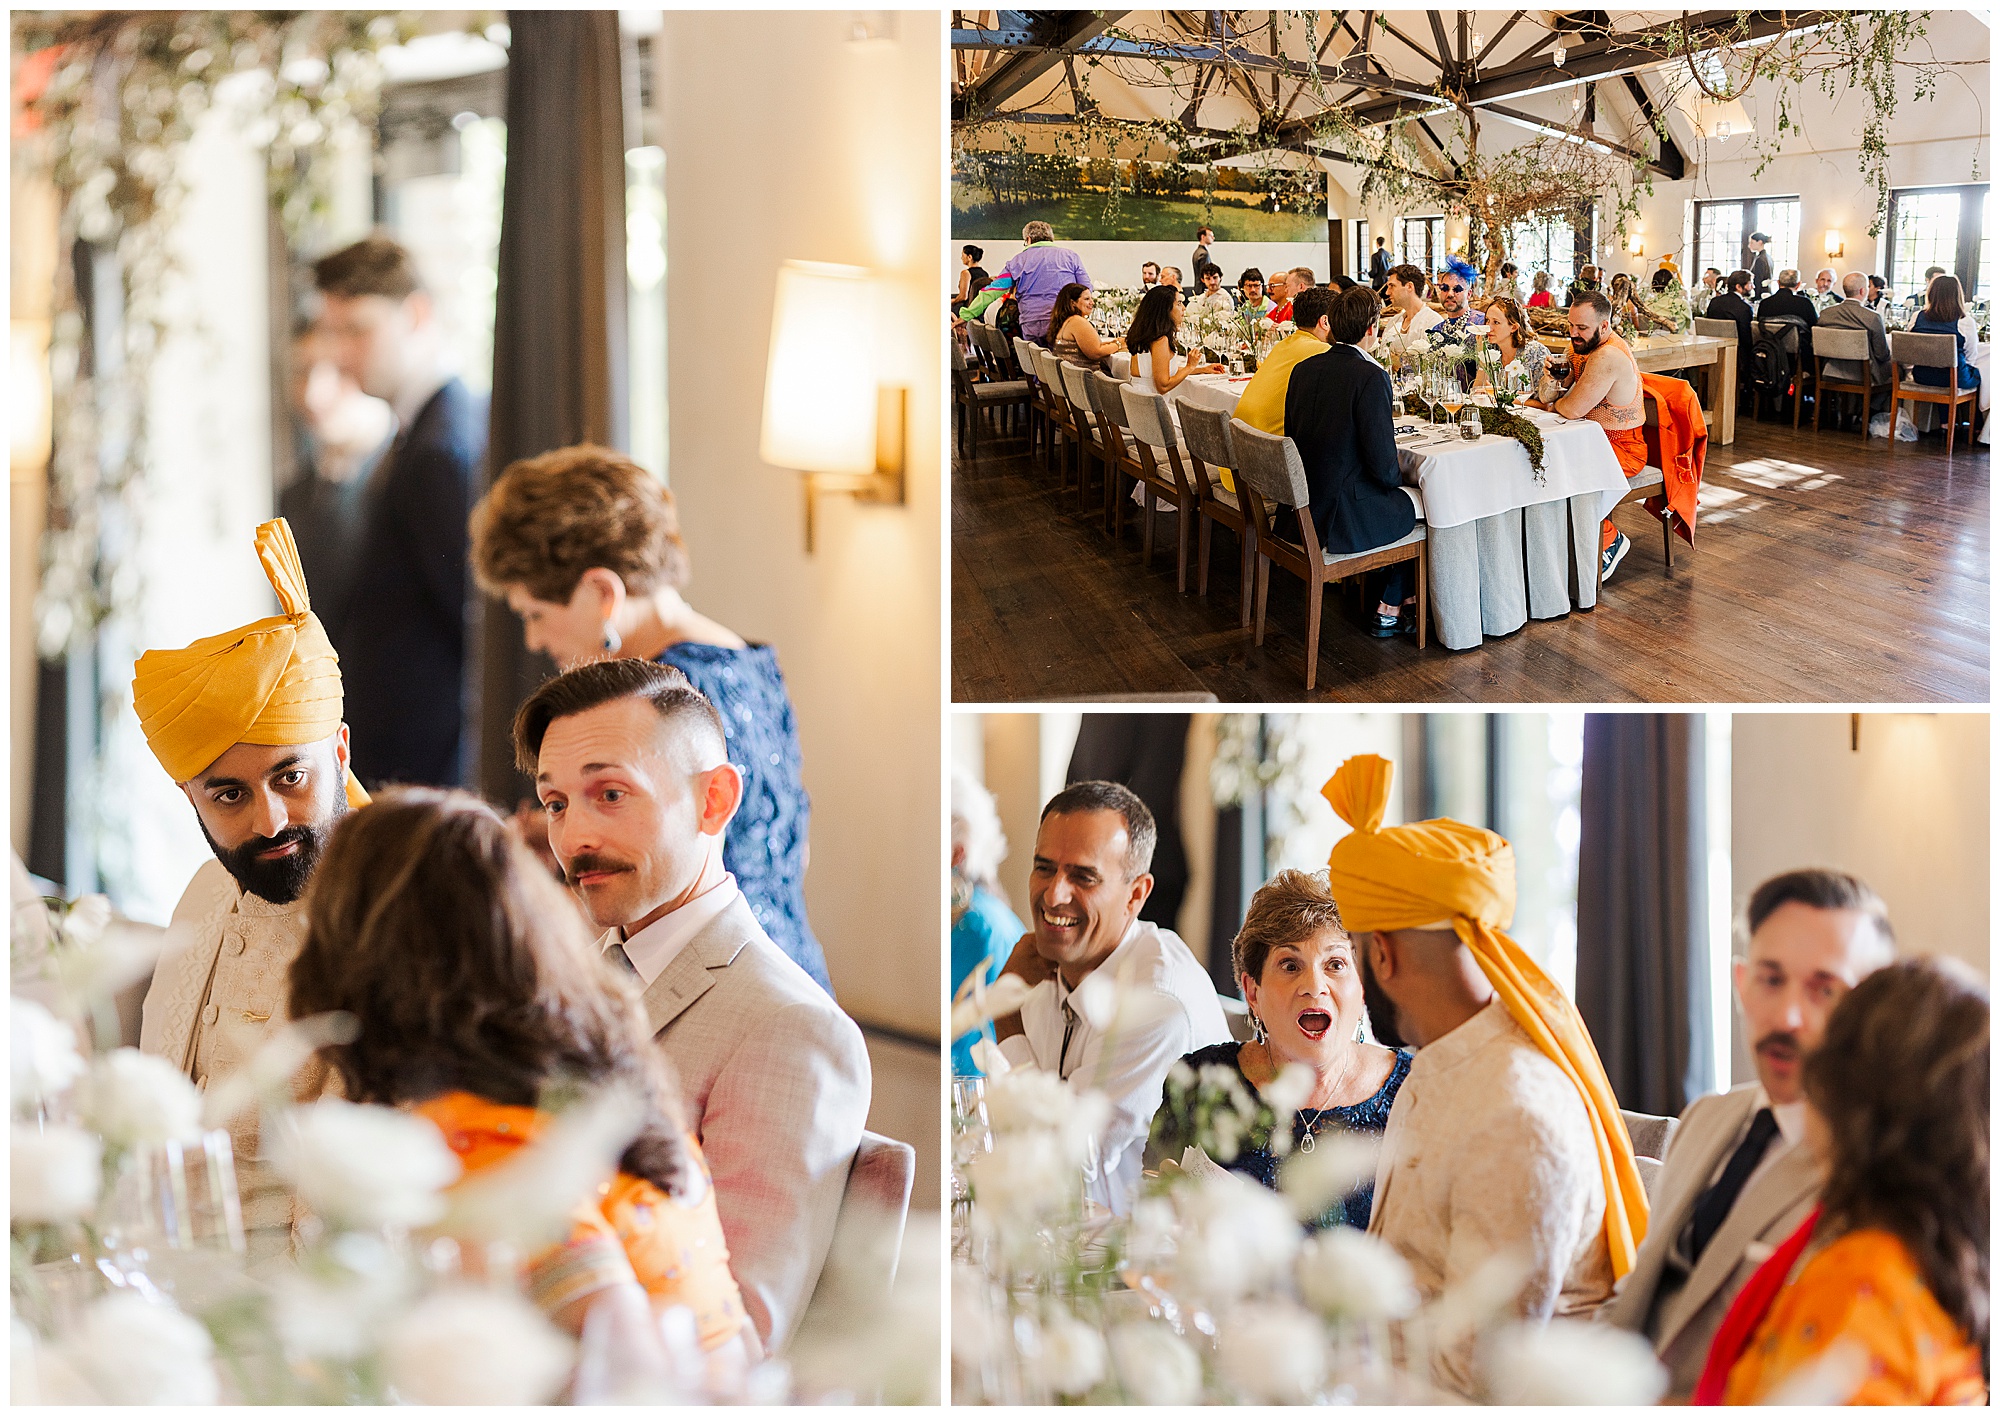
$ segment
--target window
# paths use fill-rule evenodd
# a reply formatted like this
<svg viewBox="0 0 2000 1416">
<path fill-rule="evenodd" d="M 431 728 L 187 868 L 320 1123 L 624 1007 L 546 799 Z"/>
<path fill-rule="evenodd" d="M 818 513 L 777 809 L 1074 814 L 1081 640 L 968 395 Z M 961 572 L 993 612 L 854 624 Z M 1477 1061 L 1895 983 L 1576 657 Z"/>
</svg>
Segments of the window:
<svg viewBox="0 0 2000 1416">
<path fill-rule="evenodd" d="M 1968 299 L 1989 297 L 1993 280 L 1991 246 L 1986 233 L 1990 230 L 1991 193 L 1987 183 L 1942 188 L 1902 189 L 1892 191 L 1887 236 L 1887 273 L 1893 291 L 1900 297 L 1922 296 L 1924 269 L 1938 265 L 1959 278 Z"/>
<path fill-rule="evenodd" d="M 1533 272 L 1545 271 L 1551 276 L 1550 288 L 1559 295 L 1574 277 L 1576 268 L 1574 231 L 1568 219 L 1556 217 L 1520 224 L 1513 228 L 1509 241 L 1509 258 L 1520 267 L 1522 290 L 1531 290 Z"/>
<path fill-rule="evenodd" d="M 1398 263 L 1412 264 L 1428 274 L 1435 271 L 1445 257 L 1444 216 L 1402 217 L 1398 227 L 1396 259 Z"/>
<path fill-rule="evenodd" d="M 1748 269 L 1753 255 L 1747 242 L 1751 234 L 1762 231 L 1768 238 L 1765 253 L 1770 263 L 1773 285 L 1778 271 L 1797 267 L 1801 204 L 1797 197 L 1696 202 L 1695 269 L 1690 272 L 1690 284 L 1698 282 L 1703 269 L 1713 266 L 1726 277 L 1736 269 Z"/>
</svg>

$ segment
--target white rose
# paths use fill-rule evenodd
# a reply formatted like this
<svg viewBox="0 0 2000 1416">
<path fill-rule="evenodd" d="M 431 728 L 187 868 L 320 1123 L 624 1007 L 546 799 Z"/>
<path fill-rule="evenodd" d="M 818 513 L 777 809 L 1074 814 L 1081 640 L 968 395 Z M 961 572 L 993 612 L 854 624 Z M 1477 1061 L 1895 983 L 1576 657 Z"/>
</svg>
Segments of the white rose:
<svg viewBox="0 0 2000 1416">
<path fill-rule="evenodd" d="M 1073 1096 L 1067 1084 L 1055 1073 L 1033 1068 L 1023 1068 L 990 1079 L 986 1090 L 987 1112 L 990 1126 L 997 1133 L 1039 1129 L 1054 1130 L 1062 1125 L 1073 1105 Z"/>
<path fill-rule="evenodd" d="M 1380 1144 L 1370 1134 L 1331 1130 L 1319 1134 L 1312 1152 L 1298 1151 L 1283 1163 L 1278 1176 L 1278 1189 L 1291 1204 L 1292 1212 L 1300 1221 L 1310 1221 L 1325 1213 L 1331 1205 L 1375 1177 Z"/>
<path fill-rule="evenodd" d="M 367 1106 L 326 1098 L 288 1114 L 279 1129 L 272 1159 L 280 1174 L 292 1181 L 308 1208 L 334 1224 L 352 1227 L 426 1224 L 443 1214 L 445 1203 L 440 1192 L 460 1175 L 461 1165 L 435 1126 L 426 1119 L 385 1107 Z"/>
<path fill-rule="evenodd" d="M 1081 1170 L 1070 1160 L 1055 1132 L 1044 1130 L 995 1133 L 991 1150 L 974 1155 L 964 1168 L 975 1202 L 975 1219 L 1008 1234 L 1036 1224 L 1044 1215 L 1060 1211 L 1081 1196 Z"/>
<path fill-rule="evenodd" d="M 1454 342 L 1443 345 L 1440 352 L 1444 355 L 1447 360 L 1456 360 L 1464 358 L 1465 350 L 1463 343 Z"/>
<path fill-rule="evenodd" d="M 63 1356 L 78 1376 L 89 1383 L 100 1399 L 111 1404 L 214 1405 L 221 1390 L 213 1362 L 213 1342 L 203 1324 L 171 1306 L 149 1302 L 135 1293 L 119 1292 L 97 1299 L 86 1311 L 77 1331 L 63 1344 Z"/>
<path fill-rule="evenodd" d="M 17 1223 L 52 1223 L 74 1219 L 90 1211 L 101 1187 L 102 1142 L 95 1136 L 71 1126 L 52 1125 L 42 1129 L 14 1124 L 10 1134 L 11 1219 Z"/>
<path fill-rule="evenodd" d="M 1201 1395 L 1202 1379 L 1200 1360 L 1194 1351 L 1163 1324 L 1135 1320 L 1111 1329 L 1108 1343 L 1116 1375 L 1132 1404 L 1151 1406 L 1184 1406 L 1196 1402 Z"/>
<path fill-rule="evenodd" d="M 974 971 L 960 991 L 952 1009 L 951 1029 L 954 1040 L 971 1032 L 993 1019 L 1017 1013 L 1033 988 L 1017 974 L 1005 973 L 988 985 L 983 982 L 978 971 Z"/>
<path fill-rule="evenodd" d="M 1103 1380 L 1107 1370 L 1107 1350 L 1104 1340 L 1095 1329 L 1067 1315 L 1055 1315 L 1043 1327 L 1038 1370 L 1054 1391 L 1065 1396 L 1081 1396 Z"/>
<path fill-rule="evenodd" d="M 1300 1063 L 1289 1063 L 1263 1091 L 1264 1098 L 1281 1118 L 1298 1110 L 1310 1098 L 1315 1079 L 1312 1069 Z"/>
<path fill-rule="evenodd" d="M 995 1286 L 982 1272 L 966 1264 L 954 1263 L 952 1269 L 951 1320 L 951 1348 L 954 1359 L 970 1366 L 977 1366 L 1006 1352 L 1011 1341 L 1009 1330 Z"/>
<path fill-rule="evenodd" d="M 1322 1232 L 1305 1243 L 1295 1267 L 1299 1291 L 1306 1303 L 1327 1318 L 1366 1320 L 1404 1317 L 1415 1311 L 1419 1301 L 1408 1263 L 1386 1243 L 1358 1230 L 1341 1225 Z"/>
<path fill-rule="evenodd" d="M 1489 346 L 1484 352 L 1483 357 L 1490 363 L 1498 364 L 1501 360 L 1501 356 L 1500 351 Z"/>
<path fill-rule="evenodd" d="M 1252 1402 L 1294 1404 L 1311 1402 L 1325 1376 L 1325 1335 L 1318 1321 L 1291 1303 L 1254 1302 L 1235 1307 L 1221 1323 L 1217 1335 L 1217 1363 L 1221 1376 Z"/>
<path fill-rule="evenodd" d="M 1489 1390 L 1499 1404 L 1527 1406 L 1564 1405 L 1651 1406 L 1667 1389 L 1668 1376 L 1643 1336 L 1609 1325 L 1557 1318 L 1545 1324 L 1515 1323 L 1492 1333 L 1483 1350 L 1483 1365 Z"/>
<path fill-rule="evenodd" d="M 410 1275 L 378 1236 L 356 1233 L 338 1236 L 328 1250 L 336 1265 L 312 1275 L 292 1267 L 272 1279 L 272 1315 L 287 1352 L 298 1358 L 343 1361 L 361 1357 L 374 1346 L 385 1319 L 396 1313 L 409 1296 Z"/>
<path fill-rule="evenodd" d="M 420 1302 L 398 1321 L 383 1348 L 386 1376 L 403 1402 L 425 1405 L 460 1404 L 497 1405 L 539 1404 L 552 1399 L 567 1378 L 573 1357 L 573 1344 L 553 1327 L 530 1302 L 512 1293 L 484 1287 L 438 1291 Z"/>
<path fill-rule="evenodd" d="M 1265 1289 L 1284 1275 L 1304 1239 L 1298 1221 L 1285 1202 L 1265 1187 L 1232 1173 L 1222 1172 L 1176 1190 L 1175 1201 L 1183 1222 L 1176 1272 L 1197 1291 L 1216 1300 Z"/>
<path fill-rule="evenodd" d="M 78 1094 L 79 1110 L 84 1121 L 114 1146 L 128 1148 L 157 1145 L 199 1134 L 202 1097 L 182 1071 L 161 1059 L 126 1046 L 97 1058 Z"/>
<path fill-rule="evenodd" d="M 34 1107 L 61 1094 L 85 1071 L 87 1065 L 77 1048 L 75 1031 L 35 1002 L 21 997 L 10 997 L 10 1081 L 13 1106 L 17 1112 Z"/>
</svg>

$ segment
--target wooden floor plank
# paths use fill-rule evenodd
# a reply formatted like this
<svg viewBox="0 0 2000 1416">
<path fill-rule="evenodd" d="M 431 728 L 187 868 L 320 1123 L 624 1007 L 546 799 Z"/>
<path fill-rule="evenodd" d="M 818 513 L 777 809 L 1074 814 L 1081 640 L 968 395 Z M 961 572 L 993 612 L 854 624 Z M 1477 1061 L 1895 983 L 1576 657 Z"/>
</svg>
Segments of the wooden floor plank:
<svg viewBox="0 0 2000 1416">
<path fill-rule="evenodd" d="M 1665 569 L 1658 527 L 1635 505 L 1615 514 L 1634 546 L 1595 609 L 1541 622 L 1460 653 L 1364 635 L 1353 599 L 1329 595 L 1314 702 L 1986 702 L 1989 694 L 1990 458 L 1983 447 L 1945 456 L 1940 435 L 1909 445 L 1753 420 L 1744 409 L 1734 446 L 1710 448 L 1695 548 L 1678 546 L 1674 570 Z M 1011 442 L 984 439 L 977 463 L 954 460 L 952 512 L 952 679 L 954 702 L 1027 702 L 1113 694 L 1213 692 L 1222 702 L 1304 702 L 1304 590 L 1292 577 L 1273 573 L 1265 645 L 1238 627 L 1236 541 L 1217 529 L 1207 599 L 1175 593 L 1170 516 L 1149 570 L 1141 565 L 1136 527 L 1118 545 Z"/>
</svg>

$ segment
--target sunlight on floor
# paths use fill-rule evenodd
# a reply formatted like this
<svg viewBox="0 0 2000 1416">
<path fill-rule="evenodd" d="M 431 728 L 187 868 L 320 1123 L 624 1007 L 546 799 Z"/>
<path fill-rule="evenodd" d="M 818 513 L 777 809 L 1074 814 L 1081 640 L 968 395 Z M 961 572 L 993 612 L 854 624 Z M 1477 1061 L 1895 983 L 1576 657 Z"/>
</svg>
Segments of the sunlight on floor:
<svg viewBox="0 0 2000 1416">
<path fill-rule="evenodd" d="M 1816 490 L 1841 480 L 1840 475 L 1817 468 L 1773 458 L 1764 458 L 1747 461 L 1717 470 L 1717 474 L 1739 479 L 1774 490 L 1781 489 L 1804 491 Z"/>
<path fill-rule="evenodd" d="M 1747 492 L 1706 482 L 1698 490 L 1698 516 L 1703 523 L 1714 525 L 1753 514 L 1769 504 L 1761 498 L 1754 498 Z"/>
</svg>

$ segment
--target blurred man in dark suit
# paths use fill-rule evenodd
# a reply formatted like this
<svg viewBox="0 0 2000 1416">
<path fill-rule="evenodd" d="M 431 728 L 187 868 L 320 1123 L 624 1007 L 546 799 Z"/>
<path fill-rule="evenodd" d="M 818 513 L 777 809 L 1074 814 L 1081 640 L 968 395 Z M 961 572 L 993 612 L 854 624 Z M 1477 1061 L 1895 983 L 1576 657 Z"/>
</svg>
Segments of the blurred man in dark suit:
<svg viewBox="0 0 2000 1416">
<path fill-rule="evenodd" d="M 465 652 L 467 521 L 486 444 L 487 408 L 452 371 L 433 299 L 421 286 L 408 252 L 386 236 L 374 235 L 317 261 L 314 271 L 337 364 L 366 393 L 390 403 L 398 420 L 397 436 L 368 484 L 354 585 L 338 620 L 326 626 L 341 660 L 358 777 L 371 786 L 394 782 L 447 786 L 460 783 Z"/>
</svg>

